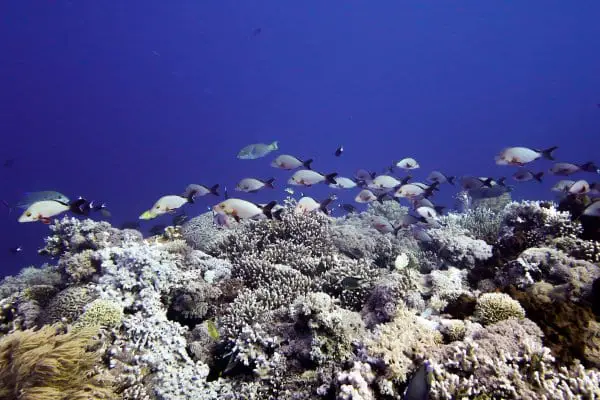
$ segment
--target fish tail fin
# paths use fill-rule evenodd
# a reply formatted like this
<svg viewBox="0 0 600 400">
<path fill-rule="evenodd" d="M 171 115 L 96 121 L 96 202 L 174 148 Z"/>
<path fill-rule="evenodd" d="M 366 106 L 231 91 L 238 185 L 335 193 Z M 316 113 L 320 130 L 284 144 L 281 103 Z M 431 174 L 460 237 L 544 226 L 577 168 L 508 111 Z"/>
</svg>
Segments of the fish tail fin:
<svg viewBox="0 0 600 400">
<path fill-rule="evenodd" d="M 275 180 L 275 178 L 269 178 L 263 182 L 265 186 L 265 187 L 273 189 L 274 187 L 273 183 Z"/>
<path fill-rule="evenodd" d="M 407 176 L 403 178 L 400 180 L 401 184 L 400 186 L 403 185 L 407 184 L 410 180 L 411 178 L 412 180 L 412 176 L 408 175 Z"/>
<path fill-rule="evenodd" d="M 383 204 L 384 199 L 386 198 L 388 194 L 387 193 L 383 193 L 377 196 L 376 197 L 376 201 L 377 201 L 381 204 Z"/>
<path fill-rule="evenodd" d="M 453 176 L 450 176 L 445 179 L 452 185 L 455 185 L 455 178 L 457 177 Z"/>
<path fill-rule="evenodd" d="M 224 190 L 224 196 L 225 200 L 229 199 L 229 195 L 227 189 L 227 187 L 225 187 Z"/>
<path fill-rule="evenodd" d="M 435 213 L 442 214 L 444 210 L 447 207 L 445 206 L 441 206 L 437 205 L 439 206 L 434 206 L 434 210 L 437 212 Z"/>
<path fill-rule="evenodd" d="M 285 211 L 283 210 L 285 209 L 281 208 L 272 213 L 272 214 L 273 219 L 280 221 L 282 220 L 282 213 Z"/>
<path fill-rule="evenodd" d="M 13 209 L 7 201 L 3 200 L 1 200 L 2 204 L 8 209 L 8 214 L 10 215 Z"/>
<path fill-rule="evenodd" d="M 596 166 L 593 161 L 589 161 L 580 165 L 579 166 L 580 169 L 587 172 L 596 172 L 598 168 Z"/>
<path fill-rule="evenodd" d="M 336 176 L 338 176 L 338 173 L 332 173 L 325 175 L 325 180 L 328 184 L 332 184 L 336 185 L 337 183 L 337 181 L 335 179 Z"/>
<path fill-rule="evenodd" d="M 321 202 L 319 205 L 319 210 L 320 210 L 327 215 L 330 215 L 331 211 L 327 208 L 334 200 L 336 198 L 330 197 Z"/>
<path fill-rule="evenodd" d="M 312 158 L 302 162 L 303 166 L 307 169 L 311 170 L 312 169 L 311 165 L 314 160 Z"/>
<path fill-rule="evenodd" d="M 219 196 L 219 194 L 218 190 L 220 186 L 219 184 L 216 184 L 209 188 L 209 192 L 214 195 Z"/>
<path fill-rule="evenodd" d="M 184 195 L 182 197 L 186 198 L 188 203 L 193 204 L 195 203 L 195 197 L 197 193 L 197 191 L 191 191 L 188 193 L 184 193 Z"/>
<path fill-rule="evenodd" d="M 539 182 L 541 183 L 542 182 L 542 178 L 544 174 L 543 170 L 542 172 L 536 173 L 533 174 L 534 179 Z"/>
<path fill-rule="evenodd" d="M 265 216 L 269 219 L 273 219 L 273 215 L 272 211 L 273 207 L 278 203 L 276 201 L 272 201 L 265 205 L 266 206 L 262 207 L 262 211 Z"/>
<path fill-rule="evenodd" d="M 497 184 L 501 186 L 506 187 L 505 180 L 506 182 L 506 177 L 501 177 L 497 180 Z"/>
<path fill-rule="evenodd" d="M 424 197 L 427 198 L 433 196 L 435 190 L 440 190 L 436 187 L 440 184 L 437 182 L 435 182 L 432 184 L 424 190 Z"/>
<path fill-rule="evenodd" d="M 278 141 L 273 141 L 270 145 L 271 149 L 274 150 L 278 150 L 279 146 L 278 148 Z"/>
<path fill-rule="evenodd" d="M 552 146 L 551 148 L 545 149 L 541 151 L 542 157 L 553 161 L 554 159 L 554 157 L 552 153 L 559 147 L 557 146 Z"/>
</svg>

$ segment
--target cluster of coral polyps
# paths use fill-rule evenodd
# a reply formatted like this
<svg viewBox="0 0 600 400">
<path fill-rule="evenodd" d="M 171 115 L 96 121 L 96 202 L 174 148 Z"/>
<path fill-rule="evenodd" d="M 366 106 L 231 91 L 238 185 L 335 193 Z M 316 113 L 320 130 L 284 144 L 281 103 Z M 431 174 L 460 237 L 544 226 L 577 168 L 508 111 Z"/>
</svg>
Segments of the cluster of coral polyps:
<svg viewBox="0 0 600 400">
<path fill-rule="evenodd" d="M 158 237 L 144 238 L 135 230 L 117 230 L 105 222 L 67 218 L 54 222 L 43 253 L 55 256 L 57 263 L 23 269 L 19 275 L 5 278 L 0 285 L 0 399 L 92 399 L 380 399 L 421 398 L 442 399 L 496 398 L 517 399 L 600 399 L 600 325 L 594 304 L 600 296 L 598 243 L 586 238 L 578 222 L 552 204 L 535 202 L 496 204 L 496 211 L 482 205 L 466 212 L 446 215 L 419 237 L 410 228 L 383 234 L 373 228 L 373 218 L 386 220 L 395 226 L 409 211 L 395 202 L 374 205 L 365 212 L 336 219 L 319 214 L 296 214 L 290 201 L 280 220 L 246 221 L 226 230 L 212 225 L 211 215 L 202 215 Z"/>
</svg>

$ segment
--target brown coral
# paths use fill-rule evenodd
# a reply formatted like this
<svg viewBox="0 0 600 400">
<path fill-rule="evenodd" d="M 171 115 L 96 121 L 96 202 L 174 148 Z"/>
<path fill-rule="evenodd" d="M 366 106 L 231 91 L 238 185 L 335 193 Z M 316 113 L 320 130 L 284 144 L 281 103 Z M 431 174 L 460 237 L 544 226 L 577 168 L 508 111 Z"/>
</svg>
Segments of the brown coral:
<svg viewBox="0 0 600 400">
<path fill-rule="evenodd" d="M 112 387 L 112 381 L 97 371 L 96 366 L 100 358 L 100 353 L 88 349 L 98 328 L 87 328 L 76 332 L 59 333 L 57 326 L 46 326 L 38 330 L 17 331 L 0 339 L 0 398 L 7 400 L 73 400 L 96 399 L 117 399 Z"/>
</svg>

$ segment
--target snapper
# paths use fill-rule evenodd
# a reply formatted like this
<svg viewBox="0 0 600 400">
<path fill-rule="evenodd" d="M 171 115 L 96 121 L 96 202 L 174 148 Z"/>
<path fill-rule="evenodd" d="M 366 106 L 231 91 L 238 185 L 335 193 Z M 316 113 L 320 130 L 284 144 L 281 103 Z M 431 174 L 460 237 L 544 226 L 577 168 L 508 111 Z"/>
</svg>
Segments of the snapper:
<svg viewBox="0 0 600 400">
<path fill-rule="evenodd" d="M 554 146 L 544 150 L 538 150 L 525 147 L 511 147 L 503 149 L 495 158 L 496 164 L 499 165 L 507 165 L 524 166 L 524 165 L 540 158 L 544 158 L 550 160 L 554 160 L 552 153 L 559 147 Z"/>
</svg>

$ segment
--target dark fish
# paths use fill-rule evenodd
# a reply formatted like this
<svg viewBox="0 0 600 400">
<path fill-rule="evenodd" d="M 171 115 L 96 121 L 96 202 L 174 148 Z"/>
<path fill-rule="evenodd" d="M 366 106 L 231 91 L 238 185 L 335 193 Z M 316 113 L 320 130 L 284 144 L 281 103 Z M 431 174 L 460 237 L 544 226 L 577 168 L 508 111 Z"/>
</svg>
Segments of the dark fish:
<svg viewBox="0 0 600 400">
<path fill-rule="evenodd" d="M 347 276 L 340 281 L 340 284 L 347 290 L 355 290 L 360 288 L 361 286 L 361 278 L 354 277 L 350 276 Z"/>
<path fill-rule="evenodd" d="M 75 214 L 78 215 L 88 215 L 91 209 L 90 202 L 82 197 L 77 198 L 79 199 L 74 200 L 69 203 L 70 211 Z"/>
<path fill-rule="evenodd" d="M 344 150 L 343 146 L 341 146 L 337 148 L 334 154 L 335 154 L 336 158 L 337 157 L 341 156 Z"/>
<path fill-rule="evenodd" d="M 149 232 L 152 236 L 161 235 L 163 234 L 166 227 L 167 226 L 163 224 L 159 224 L 150 228 Z"/>
<path fill-rule="evenodd" d="M 256 28 L 252 31 L 252 36 L 255 37 L 261 34 L 262 32 L 262 28 L 260 27 Z"/>
<path fill-rule="evenodd" d="M 22 246 L 18 246 L 10 248 L 9 247 L 9 251 L 13 254 L 17 254 L 22 252 L 23 250 Z"/>
</svg>

